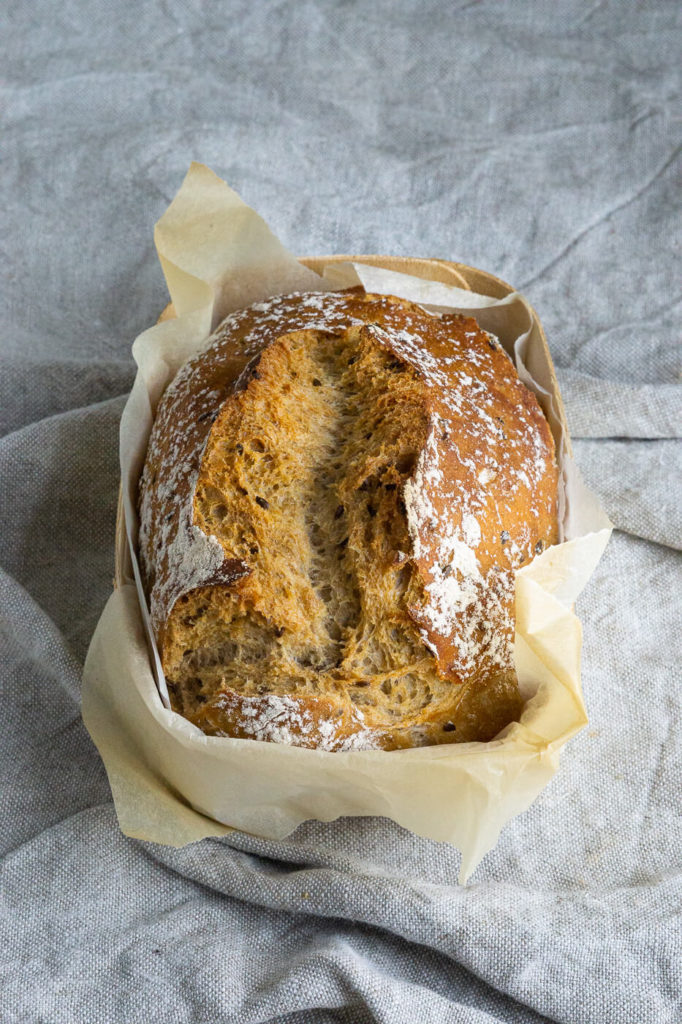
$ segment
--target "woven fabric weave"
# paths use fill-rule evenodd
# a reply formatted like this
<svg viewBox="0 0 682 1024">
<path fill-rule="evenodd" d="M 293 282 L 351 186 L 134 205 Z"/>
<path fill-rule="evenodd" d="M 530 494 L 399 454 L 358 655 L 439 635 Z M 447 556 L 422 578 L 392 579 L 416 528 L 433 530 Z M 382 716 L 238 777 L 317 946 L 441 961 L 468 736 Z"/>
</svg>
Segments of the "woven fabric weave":
<svg viewBox="0 0 682 1024">
<path fill-rule="evenodd" d="M 231 1024 L 369 1022 L 671 1024 L 682 1019 L 682 821 L 682 691 L 680 687 L 680 522 L 679 207 L 679 12 L 675 3 L 558 3 L 331 2 L 202 4 L 197 0 L 64 0 L 58 7 L 39 0 L 1 13 L 3 150 L 0 418 L 0 659 L 4 711 L 0 725 L 0 903 L 2 1018 L 8 1024 Z M 206 162 L 239 191 L 295 253 L 374 252 L 444 257 L 484 268 L 523 289 L 543 320 L 563 389 L 578 462 L 618 529 L 578 608 L 585 630 L 583 678 L 591 725 L 567 746 L 556 778 L 526 813 L 511 823 L 466 887 L 457 887 L 458 855 L 449 847 L 416 838 L 383 818 L 306 824 L 280 844 L 233 834 L 175 851 L 127 839 L 118 831 L 105 772 L 79 717 L 79 678 L 88 641 L 112 586 L 118 419 L 134 374 L 130 342 L 162 310 L 167 297 L 152 247 L 152 226 L 174 194 L 192 158 Z"/>
</svg>

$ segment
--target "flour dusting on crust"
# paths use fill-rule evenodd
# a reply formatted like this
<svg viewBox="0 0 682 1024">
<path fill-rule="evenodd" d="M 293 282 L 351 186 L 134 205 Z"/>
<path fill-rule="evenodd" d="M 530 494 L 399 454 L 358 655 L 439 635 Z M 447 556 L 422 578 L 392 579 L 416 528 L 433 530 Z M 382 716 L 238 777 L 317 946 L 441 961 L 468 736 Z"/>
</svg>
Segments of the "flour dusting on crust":
<svg viewBox="0 0 682 1024">
<path fill-rule="evenodd" d="M 248 738 L 264 740 L 281 744 L 293 744 L 305 746 L 313 746 L 317 749 L 336 752 L 379 749 L 372 730 L 365 727 L 362 711 L 356 708 L 353 713 L 356 730 L 351 736 L 341 735 L 337 723 L 330 719 L 321 719 L 314 717 L 309 707 L 300 700 L 284 695 L 268 694 L 256 697 L 238 697 L 231 693 L 224 693 L 215 699 L 215 706 L 228 711 L 236 733 Z"/>
<path fill-rule="evenodd" d="M 466 679 L 484 662 L 487 668 L 510 669 L 513 665 L 513 568 L 523 560 L 522 549 L 531 537 L 526 526 L 513 538 L 505 539 L 504 509 L 489 500 L 488 487 L 502 477 L 510 502 L 521 492 L 526 493 L 528 509 L 537 516 L 532 497 L 551 464 L 552 452 L 538 430 L 531 414 L 522 406 L 514 408 L 518 437 L 509 437 L 491 409 L 496 398 L 494 366 L 479 350 L 472 350 L 465 356 L 427 351 L 418 331 L 370 328 L 415 367 L 434 394 L 429 433 L 412 478 L 406 482 L 403 493 L 413 556 L 426 580 L 424 605 L 412 610 L 430 650 L 443 650 L 440 641 L 448 641 L 448 669 Z M 482 572 L 477 551 L 482 541 L 481 523 L 489 522 L 492 515 L 500 519 L 499 565 Z M 499 342 L 491 335 L 486 335 L 491 353 L 499 350 Z M 520 459 L 520 451 L 527 452 L 528 439 L 532 440 L 532 459 Z M 472 341 L 479 332 L 469 332 Z"/>
</svg>

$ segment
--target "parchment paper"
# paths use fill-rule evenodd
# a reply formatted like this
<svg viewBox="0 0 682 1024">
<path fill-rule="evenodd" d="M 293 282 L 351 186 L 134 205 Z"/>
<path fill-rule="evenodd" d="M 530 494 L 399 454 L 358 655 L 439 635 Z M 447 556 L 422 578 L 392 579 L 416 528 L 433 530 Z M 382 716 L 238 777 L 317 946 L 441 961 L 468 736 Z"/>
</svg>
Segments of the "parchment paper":
<svg viewBox="0 0 682 1024">
<path fill-rule="evenodd" d="M 205 167 L 193 164 L 176 198 L 157 225 L 155 240 L 177 316 L 144 332 L 132 346 L 139 370 L 121 421 L 121 468 L 126 525 L 131 553 L 122 585 L 111 596 L 93 637 L 84 672 L 83 718 L 106 766 L 121 828 L 128 835 L 176 846 L 236 828 L 267 838 L 282 838 L 309 817 L 327 821 L 342 815 L 384 815 L 418 834 L 454 844 L 462 853 L 460 880 L 464 881 L 496 840 L 504 824 L 527 807 L 556 771 L 560 747 L 587 722 L 580 686 L 580 624 L 570 609 L 606 546 L 611 524 L 573 466 L 542 367 L 542 353 L 528 348 L 533 311 L 517 292 L 501 301 L 444 285 L 360 265 L 331 265 L 322 278 L 300 265 L 235 193 Z M 332 753 L 247 740 L 209 737 L 163 705 L 152 669 L 156 656 L 149 651 L 135 552 L 136 535 L 135 490 L 158 398 L 181 365 L 204 345 L 212 327 L 231 311 L 268 296 L 294 290 L 319 290 L 353 284 L 354 276 L 371 291 L 397 293 L 432 308 L 470 311 L 514 353 L 520 374 L 539 396 L 556 437 L 562 477 L 562 544 L 548 550 L 517 574 L 515 658 L 522 692 L 527 701 L 520 722 L 511 724 L 494 741 L 403 750 Z"/>
</svg>

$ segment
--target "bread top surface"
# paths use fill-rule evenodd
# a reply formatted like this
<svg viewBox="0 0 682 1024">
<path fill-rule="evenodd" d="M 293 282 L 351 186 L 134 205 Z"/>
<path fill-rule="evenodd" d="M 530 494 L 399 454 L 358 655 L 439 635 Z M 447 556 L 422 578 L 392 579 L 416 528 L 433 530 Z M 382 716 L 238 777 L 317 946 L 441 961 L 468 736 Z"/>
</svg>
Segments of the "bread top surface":
<svg viewBox="0 0 682 1024">
<path fill-rule="evenodd" d="M 557 477 L 551 433 L 534 396 L 524 387 L 501 346 L 469 317 L 433 316 L 405 300 L 357 291 L 280 296 L 229 316 L 219 327 L 204 350 L 183 367 L 160 401 L 140 485 L 140 554 L 152 621 L 174 706 L 207 733 L 260 738 L 330 749 L 383 748 L 490 738 L 519 714 L 520 702 L 513 665 L 514 570 L 557 539 Z"/>
</svg>

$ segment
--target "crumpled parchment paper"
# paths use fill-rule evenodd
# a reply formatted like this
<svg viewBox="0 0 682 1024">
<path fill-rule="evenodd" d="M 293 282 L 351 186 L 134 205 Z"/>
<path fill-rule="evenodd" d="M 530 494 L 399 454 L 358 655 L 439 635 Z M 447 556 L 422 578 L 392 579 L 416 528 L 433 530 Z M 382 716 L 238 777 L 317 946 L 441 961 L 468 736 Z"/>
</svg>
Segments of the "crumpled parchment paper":
<svg viewBox="0 0 682 1024">
<path fill-rule="evenodd" d="M 310 817 L 328 821 L 342 815 L 384 815 L 420 835 L 454 844 L 462 853 L 460 878 L 463 882 L 496 841 L 502 826 L 527 807 L 556 771 L 560 747 L 587 722 L 580 684 L 581 627 L 570 608 L 592 572 L 609 538 L 610 524 L 594 496 L 584 486 L 571 459 L 554 374 L 532 309 L 518 293 L 495 297 L 358 262 L 330 262 L 321 276 L 297 261 L 272 234 L 261 218 L 207 168 L 194 163 L 175 199 L 157 225 L 155 239 L 176 315 L 140 334 L 132 348 L 139 370 L 122 418 L 120 447 L 123 503 L 129 550 L 119 543 L 118 585 L 104 610 L 85 662 L 82 717 L 105 763 L 121 828 L 128 835 L 176 847 L 235 828 L 263 837 L 281 839 Z M 232 310 L 283 292 L 344 287 L 358 281 L 371 291 L 397 293 L 434 310 L 453 309 L 469 313 L 497 335 L 516 360 L 520 375 L 539 397 L 555 435 L 562 480 L 561 520 L 564 542 L 543 553 L 517 574 L 515 658 L 522 692 L 527 702 L 521 718 L 489 743 L 454 744 L 406 750 L 333 753 L 255 741 L 207 736 L 164 704 L 164 685 L 148 624 L 135 553 L 136 533 L 135 491 L 158 399 L 181 365 L 204 346 L 213 327 Z"/>
</svg>

